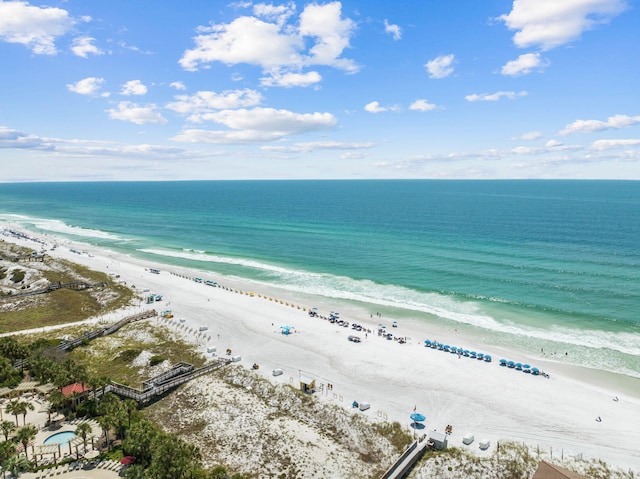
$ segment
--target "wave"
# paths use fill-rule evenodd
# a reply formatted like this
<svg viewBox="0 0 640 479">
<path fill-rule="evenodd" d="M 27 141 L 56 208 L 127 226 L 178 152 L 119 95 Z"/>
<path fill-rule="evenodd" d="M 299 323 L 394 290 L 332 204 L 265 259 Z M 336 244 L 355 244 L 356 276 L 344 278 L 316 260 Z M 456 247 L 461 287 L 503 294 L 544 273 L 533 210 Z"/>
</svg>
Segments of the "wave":
<svg viewBox="0 0 640 479">
<path fill-rule="evenodd" d="M 124 239 L 114 234 L 99 230 L 91 229 L 69 225 L 60 220 L 39 218 L 13 214 L 0 215 L 0 219 L 10 222 L 18 223 L 27 227 L 34 227 L 42 231 L 46 231 L 79 237 L 103 239 L 118 241 Z"/>
<path fill-rule="evenodd" d="M 480 328 L 488 332 L 498 333 L 547 342 L 599 350 L 609 350 L 631 355 L 640 355 L 640 344 L 637 334 L 593 329 L 572 328 L 556 324 L 549 327 L 543 327 L 517 322 L 509 318 L 497 318 L 484 312 L 487 301 L 493 303 L 509 303 L 499 298 L 477 298 L 477 300 L 434 292 L 427 292 L 396 285 L 377 283 L 371 280 L 296 270 L 248 259 L 221 256 L 192 250 L 172 251 L 157 249 L 140 249 L 139 251 L 152 254 L 201 262 L 235 265 L 260 271 L 267 276 L 267 280 L 250 280 L 255 283 L 273 286 L 294 292 L 312 296 L 319 296 L 336 300 L 342 300 L 375 306 L 391 308 L 422 313 L 458 323 Z"/>
</svg>

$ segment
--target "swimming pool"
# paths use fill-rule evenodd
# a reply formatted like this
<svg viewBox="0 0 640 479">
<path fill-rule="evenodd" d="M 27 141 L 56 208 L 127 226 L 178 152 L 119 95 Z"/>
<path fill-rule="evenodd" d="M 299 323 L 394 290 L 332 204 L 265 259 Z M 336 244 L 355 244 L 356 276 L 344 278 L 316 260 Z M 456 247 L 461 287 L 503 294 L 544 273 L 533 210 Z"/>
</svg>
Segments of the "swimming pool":
<svg viewBox="0 0 640 479">
<path fill-rule="evenodd" d="M 60 432 L 52 435 L 46 438 L 43 443 L 48 445 L 55 444 L 66 444 L 76 437 L 76 434 L 72 431 L 66 431 L 64 432 Z"/>
</svg>

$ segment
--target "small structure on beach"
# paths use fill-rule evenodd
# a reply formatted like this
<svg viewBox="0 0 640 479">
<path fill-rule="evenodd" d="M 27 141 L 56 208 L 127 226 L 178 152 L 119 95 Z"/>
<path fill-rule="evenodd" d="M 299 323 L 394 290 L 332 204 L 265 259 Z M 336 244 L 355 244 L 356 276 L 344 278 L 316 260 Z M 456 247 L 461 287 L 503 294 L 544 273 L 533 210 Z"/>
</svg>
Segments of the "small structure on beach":
<svg viewBox="0 0 640 479">
<path fill-rule="evenodd" d="M 306 393 L 310 394 L 314 393 L 316 388 L 315 379 L 307 376 L 301 375 L 300 378 L 300 390 Z"/>
<path fill-rule="evenodd" d="M 446 449 L 447 445 L 447 440 L 448 436 L 444 433 L 441 433 L 435 430 L 431 430 L 428 435 L 428 445 L 435 449 L 439 450 Z"/>
<path fill-rule="evenodd" d="M 532 479 L 588 479 L 588 477 L 574 472 L 562 467 L 550 463 L 546 461 L 541 461 Z"/>
</svg>

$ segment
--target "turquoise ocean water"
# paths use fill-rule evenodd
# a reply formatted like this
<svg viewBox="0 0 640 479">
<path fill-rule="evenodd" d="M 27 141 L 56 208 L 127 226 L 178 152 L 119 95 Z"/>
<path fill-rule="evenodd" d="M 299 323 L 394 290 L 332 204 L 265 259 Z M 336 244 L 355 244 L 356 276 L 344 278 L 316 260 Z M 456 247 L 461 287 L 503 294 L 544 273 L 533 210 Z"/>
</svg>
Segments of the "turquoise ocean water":
<svg viewBox="0 0 640 479">
<path fill-rule="evenodd" d="M 339 303 L 345 302 L 392 317 L 438 322 L 477 336 L 483 341 L 536 354 L 543 348 L 557 359 L 640 378 L 640 182 L 610 181 L 382 181 L 241 181 L 0 184 L 0 222 L 8 221 L 40 234 L 57 234 L 171 266 L 184 266 L 265 283 L 302 294 L 317 294 Z"/>
</svg>

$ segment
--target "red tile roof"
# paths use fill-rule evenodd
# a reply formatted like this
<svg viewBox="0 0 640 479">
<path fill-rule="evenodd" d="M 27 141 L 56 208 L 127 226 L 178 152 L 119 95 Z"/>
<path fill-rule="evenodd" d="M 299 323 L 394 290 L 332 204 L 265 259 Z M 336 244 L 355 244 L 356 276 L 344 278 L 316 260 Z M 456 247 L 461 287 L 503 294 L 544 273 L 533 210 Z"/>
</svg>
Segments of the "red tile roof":
<svg viewBox="0 0 640 479">
<path fill-rule="evenodd" d="M 79 394 L 90 390 L 85 383 L 75 383 L 74 384 L 68 385 L 61 388 L 60 390 L 64 396 L 69 396 L 75 393 Z"/>
</svg>

